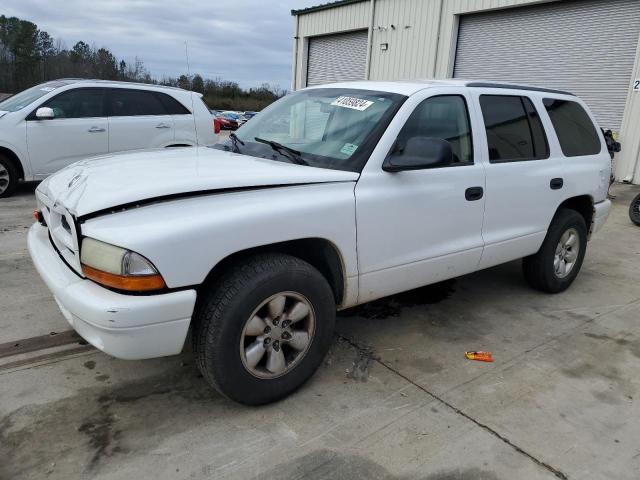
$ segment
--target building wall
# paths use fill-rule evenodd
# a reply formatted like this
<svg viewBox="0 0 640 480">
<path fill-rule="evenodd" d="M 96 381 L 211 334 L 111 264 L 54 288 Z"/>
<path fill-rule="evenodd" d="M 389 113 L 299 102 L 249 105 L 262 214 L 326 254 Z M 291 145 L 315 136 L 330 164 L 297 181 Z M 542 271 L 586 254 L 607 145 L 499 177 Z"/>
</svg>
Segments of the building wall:
<svg viewBox="0 0 640 480">
<path fill-rule="evenodd" d="M 414 79 L 421 78 L 447 78 L 452 76 L 455 57 L 458 23 L 461 14 L 543 3 L 560 0 L 374 0 L 356 3 L 300 15 L 296 19 L 298 40 L 294 40 L 294 76 L 292 84 L 293 89 L 303 88 L 305 84 L 308 37 L 369 28 L 369 57 L 367 63 L 368 78 L 374 80 Z M 632 180 L 640 184 L 640 167 L 637 167 L 640 150 L 640 94 L 632 91 L 631 81 L 620 137 L 624 150 L 616 156 L 615 172 L 617 180 Z M 640 78 L 640 48 L 639 44 L 632 79 Z M 388 43 L 388 50 L 381 50 L 382 43 Z"/>
</svg>

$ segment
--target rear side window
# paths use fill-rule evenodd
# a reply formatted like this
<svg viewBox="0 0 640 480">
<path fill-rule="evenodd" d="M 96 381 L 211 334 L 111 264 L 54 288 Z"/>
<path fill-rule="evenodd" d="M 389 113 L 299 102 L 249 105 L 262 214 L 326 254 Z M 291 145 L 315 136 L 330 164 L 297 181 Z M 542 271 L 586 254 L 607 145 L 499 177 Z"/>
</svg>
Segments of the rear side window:
<svg viewBox="0 0 640 480">
<path fill-rule="evenodd" d="M 579 103 L 572 101 L 546 98 L 543 102 L 556 132 L 563 154 L 568 157 L 591 155 L 595 155 L 601 152 L 602 148 L 601 142 L 596 129 L 587 113 Z"/>
<path fill-rule="evenodd" d="M 132 116 L 155 115 L 166 115 L 167 111 L 161 102 L 152 91 L 121 89 L 110 89 L 109 116 Z"/>
<path fill-rule="evenodd" d="M 84 88 L 80 89 L 74 89 L 63 92 L 46 102 L 43 106 L 53 109 L 54 113 L 56 119 L 104 117 L 104 102 L 105 90 L 101 88 Z"/>
<path fill-rule="evenodd" d="M 191 113 L 187 108 L 174 98 L 167 94 L 159 92 L 155 92 L 155 94 L 162 104 L 166 111 L 168 113 L 172 115 L 190 114 Z"/>
<path fill-rule="evenodd" d="M 480 101 L 487 137 L 489 158 L 492 163 L 545 159 L 549 157 L 549 148 L 542 124 L 535 108 L 529 98 L 517 96 L 481 95 Z"/>
</svg>

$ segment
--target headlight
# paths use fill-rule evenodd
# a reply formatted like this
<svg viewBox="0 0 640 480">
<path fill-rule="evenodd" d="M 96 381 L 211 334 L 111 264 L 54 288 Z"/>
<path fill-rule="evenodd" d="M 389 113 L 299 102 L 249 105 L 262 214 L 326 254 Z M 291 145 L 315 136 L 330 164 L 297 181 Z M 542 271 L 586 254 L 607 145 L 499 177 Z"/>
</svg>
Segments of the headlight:
<svg viewBox="0 0 640 480">
<path fill-rule="evenodd" d="M 135 252 L 90 238 L 85 237 L 82 242 L 81 255 L 81 262 L 83 274 L 88 278 L 102 285 L 120 290 L 137 291 L 145 291 L 158 290 L 166 287 L 165 281 L 150 261 Z"/>
</svg>

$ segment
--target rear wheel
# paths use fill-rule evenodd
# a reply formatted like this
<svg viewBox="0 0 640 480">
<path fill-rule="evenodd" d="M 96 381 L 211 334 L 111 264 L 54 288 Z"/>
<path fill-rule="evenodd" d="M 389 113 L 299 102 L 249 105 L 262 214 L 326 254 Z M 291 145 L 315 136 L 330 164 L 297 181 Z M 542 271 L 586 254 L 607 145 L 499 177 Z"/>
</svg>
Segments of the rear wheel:
<svg viewBox="0 0 640 480">
<path fill-rule="evenodd" d="M 633 200 L 630 205 L 629 210 L 629 216 L 632 222 L 636 225 L 640 226 L 640 194 L 638 194 Z"/>
<path fill-rule="evenodd" d="M 254 256 L 230 269 L 199 303 L 194 319 L 194 349 L 198 366 L 206 380 L 222 394 L 240 403 L 256 405 L 278 400 L 300 387 L 318 368 L 331 343 L 335 318 L 335 303 L 332 292 L 326 280 L 314 267 L 295 257 L 278 254 L 264 254 Z"/>
<path fill-rule="evenodd" d="M 526 281 L 534 288 L 549 293 L 558 293 L 567 289 L 578 275 L 586 252 L 587 230 L 584 218 L 574 210 L 562 209 L 556 213 L 542 245 L 537 253 L 523 259 L 523 270 Z"/>
<path fill-rule="evenodd" d="M 18 171 L 13 161 L 6 157 L 7 156 L 0 155 L 0 198 L 11 196 L 14 192 L 17 186 L 19 178 Z"/>
</svg>

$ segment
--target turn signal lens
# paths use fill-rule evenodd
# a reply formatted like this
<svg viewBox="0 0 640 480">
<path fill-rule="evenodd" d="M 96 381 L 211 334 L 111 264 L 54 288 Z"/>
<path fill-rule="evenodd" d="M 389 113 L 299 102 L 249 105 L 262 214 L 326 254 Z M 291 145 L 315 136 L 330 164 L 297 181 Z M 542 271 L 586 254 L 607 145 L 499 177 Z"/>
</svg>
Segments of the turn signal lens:
<svg viewBox="0 0 640 480">
<path fill-rule="evenodd" d="M 90 238 L 86 237 L 82 241 L 81 258 L 82 273 L 88 278 L 102 285 L 120 290 L 135 291 L 149 291 L 163 289 L 166 285 L 162 277 L 150 261 L 141 255 L 132 251 Z"/>
<path fill-rule="evenodd" d="M 120 290 L 135 291 L 150 291 L 163 289 L 167 286 L 160 274 L 136 276 L 129 276 L 117 275 L 99 270 L 82 264 L 82 273 L 88 278 L 102 285 Z"/>
<path fill-rule="evenodd" d="M 33 211 L 34 218 L 36 222 L 40 223 L 42 226 L 46 226 L 46 222 L 44 218 L 44 216 L 41 210 L 37 210 L 37 209 Z"/>
</svg>

